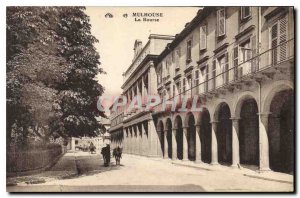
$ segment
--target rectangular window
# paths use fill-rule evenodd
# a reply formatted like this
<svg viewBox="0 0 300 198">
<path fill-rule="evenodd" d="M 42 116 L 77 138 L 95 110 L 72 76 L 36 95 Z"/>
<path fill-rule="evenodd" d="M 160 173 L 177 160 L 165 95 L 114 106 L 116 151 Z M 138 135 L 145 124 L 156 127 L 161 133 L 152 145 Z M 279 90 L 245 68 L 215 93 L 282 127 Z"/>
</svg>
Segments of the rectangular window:
<svg viewBox="0 0 300 198">
<path fill-rule="evenodd" d="M 194 85 L 193 86 L 196 91 L 196 94 L 200 93 L 199 92 L 199 70 L 195 70 L 194 83 Z"/>
<path fill-rule="evenodd" d="M 176 87 L 177 86 L 173 85 L 173 97 L 175 97 L 176 91 Z"/>
<path fill-rule="evenodd" d="M 215 89 L 216 85 L 216 60 L 213 60 L 212 71 L 212 89 Z"/>
<path fill-rule="evenodd" d="M 206 26 L 201 26 L 200 29 L 200 50 L 202 50 L 206 49 L 207 45 L 207 37 L 206 30 Z"/>
<path fill-rule="evenodd" d="M 250 60 L 251 56 L 251 51 L 252 51 L 250 47 L 250 39 L 248 40 L 240 46 L 241 58 L 242 62 L 248 62 L 246 61 Z"/>
<path fill-rule="evenodd" d="M 199 83 L 199 70 L 195 70 L 194 84 L 194 86 L 197 86 Z"/>
<path fill-rule="evenodd" d="M 251 8 L 249 7 L 241 7 L 241 20 L 242 20 L 246 19 L 251 16 Z"/>
<path fill-rule="evenodd" d="M 162 83 L 162 68 L 160 64 L 157 74 L 157 81 L 158 85 Z"/>
<path fill-rule="evenodd" d="M 225 15 L 225 9 L 219 9 L 221 10 L 217 10 L 217 35 L 218 37 L 221 36 L 225 35 L 226 30 Z"/>
<path fill-rule="evenodd" d="M 166 74 L 167 76 L 170 75 L 170 64 L 169 59 L 167 59 L 166 64 Z"/>
<path fill-rule="evenodd" d="M 179 80 L 176 84 L 178 92 L 179 95 L 181 92 L 181 82 Z"/>
<path fill-rule="evenodd" d="M 186 78 L 183 78 L 183 92 L 187 91 L 186 90 Z"/>
<path fill-rule="evenodd" d="M 238 49 L 240 47 L 236 46 L 233 50 L 233 60 L 234 74 L 234 78 L 237 79 L 238 79 L 238 66 L 239 62 Z"/>
<path fill-rule="evenodd" d="M 270 47 L 272 50 L 272 64 L 277 64 L 278 62 L 286 60 L 287 54 L 287 45 L 286 41 L 288 40 L 288 32 L 287 34 L 288 26 L 288 22 L 287 15 L 286 15 L 273 25 L 270 30 L 270 35 L 271 39 L 270 42 Z"/>
<path fill-rule="evenodd" d="M 171 96 L 171 91 L 170 87 L 168 87 L 166 88 L 167 92 L 167 96 L 168 94 L 167 98 L 170 98 Z"/>
<path fill-rule="evenodd" d="M 180 69 L 180 65 L 179 62 L 181 54 L 181 50 L 180 47 L 178 47 L 175 52 L 175 66 L 176 64 L 175 69 L 178 70 Z"/>
<path fill-rule="evenodd" d="M 219 86 L 225 83 L 224 82 L 225 77 L 224 79 L 225 69 L 225 56 L 223 55 L 217 59 L 216 75 L 216 82 L 217 84 L 215 85 Z"/>
<path fill-rule="evenodd" d="M 206 93 L 208 91 L 208 87 L 209 73 L 209 65 L 207 65 L 205 71 L 205 89 L 204 87 Z"/>
<path fill-rule="evenodd" d="M 191 55 L 192 41 L 190 38 L 187 42 L 187 58 L 186 56 L 187 60 L 185 61 L 190 62 L 191 60 Z"/>
</svg>

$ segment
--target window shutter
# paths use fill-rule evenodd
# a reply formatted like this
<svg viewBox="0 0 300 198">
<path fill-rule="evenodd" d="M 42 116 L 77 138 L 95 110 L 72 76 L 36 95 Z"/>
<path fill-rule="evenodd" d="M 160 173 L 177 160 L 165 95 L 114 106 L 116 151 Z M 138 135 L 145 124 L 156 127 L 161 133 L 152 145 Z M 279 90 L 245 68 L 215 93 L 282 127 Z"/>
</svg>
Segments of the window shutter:
<svg viewBox="0 0 300 198">
<path fill-rule="evenodd" d="M 183 78 L 183 92 L 187 91 L 186 90 L 186 78 Z"/>
<path fill-rule="evenodd" d="M 228 83 L 229 79 L 229 65 L 228 52 L 226 52 L 225 55 L 225 67 L 224 71 L 225 69 L 225 75 L 224 73 L 225 77 L 225 83 Z"/>
<path fill-rule="evenodd" d="M 243 15 L 244 17 L 243 11 L 243 7 L 241 7 L 240 10 L 240 19 L 243 20 Z"/>
<path fill-rule="evenodd" d="M 236 46 L 235 48 L 234 46 L 233 53 L 233 60 L 234 74 L 234 78 L 237 79 L 238 77 L 238 71 L 237 73 L 238 65 L 238 60 L 239 62 L 238 58 L 239 60 L 238 53 L 239 55 L 238 50 L 238 46 Z"/>
<path fill-rule="evenodd" d="M 173 84 L 173 98 L 175 95 L 175 91 L 176 89 L 175 84 Z"/>
<path fill-rule="evenodd" d="M 287 21 L 288 23 L 287 18 L 287 14 L 286 16 L 281 19 L 280 18 L 279 25 L 279 44 L 280 46 L 279 51 L 280 49 L 279 53 L 280 61 L 282 61 L 286 60 L 287 54 L 287 43 L 286 45 L 287 37 Z"/>
<path fill-rule="evenodd" d="M 212 75 L 212 89 L 216 89 L 215 88 L 216 82 L 215 84 L 216 80 L 216 60 L 213 60 Z"/>
<path fill-rule="evenodd" d="M 277 51 L 278 35 L 278 25 L 277 23 L 275 24 L 271 27 L 271 33 L 270 31 L 271 37 L 271 41 L 272 57 L 272 64 L 277 64 Z"/>
<path fill-rule="evenodd" d="M 205 92 L 209 91 L 208 90 L 208 86 L 209 72 L 209 65 L 206 65 L 205 73 L 206 71 L 205 76 Z"/>
<path fill-rule="evenodd" d="M 242 20 L 250 16 L 251 16 L 251 7 L 241 7 L 241 20 Z"/>
<path fill-rule="evenodd" d="M 218 36 L 226 35 L 225 34 L 225 30 L 226 32 L 225 27 L 225 9 L 220 9 L 222 10 L 218 10 Z"/>
<path fill-rule="evenodd" d="M 199 83 L 199 70 L 195 70 L 194 84 L 196 87 Z"/>
<path fill-rule="evenodd" d="M 206 44 L 207 41 L 205 40 L 207 39 L 206 34 L 206 26 L 201 26 L 200 29 L 200 50 L 202 50 L 206 49 L 207 42 Z"/>
</svg>

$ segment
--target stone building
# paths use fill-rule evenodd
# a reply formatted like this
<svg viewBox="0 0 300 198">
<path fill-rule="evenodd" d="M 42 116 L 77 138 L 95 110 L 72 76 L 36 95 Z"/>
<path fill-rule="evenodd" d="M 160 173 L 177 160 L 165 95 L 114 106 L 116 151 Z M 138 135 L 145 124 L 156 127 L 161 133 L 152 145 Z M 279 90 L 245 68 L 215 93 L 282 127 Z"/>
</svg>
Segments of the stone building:
<svg viewBox="0 0 300 198">
<path fill-rule="evenodd" d="M 128 105 L 122 107 L 118 107 L 116 110 L 112 111 L 110 116 L 111 122 L 111 126 L 110 130 L 112 147 L 117 145 L 124 146 L 124 152 L 132 154 L 151 156 L 157 156 L 161 155 L 158 147 L 159 143 L 155 126 L 152 117 L 151 112 L 147 112 L 137 109 L 127 110 L 130 103 L 135 96 L 139 95 L 143 98 L 151 94 L 156 94 L 157 87 L 156 84 L 156 74 L 154 62 L 158 56 L 165 48 L 167 44 L 171 42 L 174 38 L 174 36 L 150 34 L 148 41 L 143 47 L 141 40 L 136 40 L 134 44 L 134 57 L 132 63 L 123 75 L 124 81 L 122 87 L 123 91 L 122 95 L 126 96 L 128 103 Z M 142 101 L 142 106 L 145 106 L 146 100 Z"/>
<path fill-rule="evenodd" d="M 148 77 L 151 84 L 151 93 L 157 93 L 163 98 L 171 100 L 176 99 L 176 111 L 164 111 L 161 104 L 157 105 L 150 113 L 145 112 L 121 113 L 122 118 L 120 131 L 122 135 L 118 138 L 127 153 L 168 158 L 175 160 L 188 160 L 203 163 L 229 165 L 233 167 L 242 166 L 253 166 L 262 171 L 272 170 L 281 172 L 292 173 L 294 169 L 294 139 L 295 135 L 294 118 L 294 9 L 287 7 L 206 7 L 199 11 L 194 19 L 186 24 L 185 28 L 174 38 L 160 54 L 150 61 L 152 65 Z M 133 89 L 128 88 L 135 82 L 145 82 L 135 72 L 123 85 L 124 95 L 129 94 L 129 98 L 133 95 L 144 93 L 145 89 L 137 83 Z M 203 107 L 202 111 L 193 111 L 188 105 L 188 111 L 180 112 L 178 107 L 183 103 L 182 96 L 187 96 L 189 105 L 194 95 L 198 96 L 197 104 Z M 138 71 L 148 70 L 143 63 Z"/>
</svg>

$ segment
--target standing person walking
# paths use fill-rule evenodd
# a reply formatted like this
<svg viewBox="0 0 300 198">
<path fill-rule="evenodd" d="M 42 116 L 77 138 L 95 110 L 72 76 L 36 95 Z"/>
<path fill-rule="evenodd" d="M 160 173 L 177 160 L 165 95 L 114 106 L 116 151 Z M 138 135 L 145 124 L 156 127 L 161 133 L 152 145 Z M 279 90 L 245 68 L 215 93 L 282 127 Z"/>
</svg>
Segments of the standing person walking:
<svg viewBox="0 0 300 198">
<path fill-rule="evenodd" d="M 107 147 L 103 147 L 101 150 L 102 158 L 103 156 L 104 166 L 108 166 L 105 164 L 107 164 L 106 155 L 106 151 Z"/>
<path fill-rule="evenodd" d="M 106 149 L 106 162 L 108 167 L 110 163 L 111 154 L 110 151 L 110 146 L 111 145 L 107 144 Z"/>
</svg>

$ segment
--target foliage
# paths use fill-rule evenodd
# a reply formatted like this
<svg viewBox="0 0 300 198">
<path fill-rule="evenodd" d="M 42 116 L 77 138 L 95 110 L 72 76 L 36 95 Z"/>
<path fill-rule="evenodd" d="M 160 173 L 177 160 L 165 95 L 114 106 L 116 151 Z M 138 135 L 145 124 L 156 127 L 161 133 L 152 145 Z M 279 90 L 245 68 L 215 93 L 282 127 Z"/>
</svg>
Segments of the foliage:
<svg viewBox="0 0 300 198">
<path fill-rule="evenodd" d="M 96 75 L 103 72 L 100 68 L 99 55 L 94 46 L 97 39 L 91 35 L 89 18 L 84 12 L 84 7 L 7 7 L 7 62 L 6 66 L 7 70 L 7 135 L 9 145 L 12 137 L 21 137 L 24 143 L 27 136 L 32 133 L 44 140 L 46 140 L 51 136 L 58 134 L 65 137 L 70 136 L 95 135 L 99 126 L 94 116 L 104 115 L 97 111 L 95 103 L 97 97 L 103 93 L 103 87 L 94 79 Z M 12 132 L 16 133 L 12 136 Z"/>
</svg>

